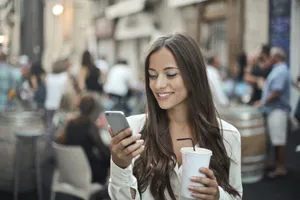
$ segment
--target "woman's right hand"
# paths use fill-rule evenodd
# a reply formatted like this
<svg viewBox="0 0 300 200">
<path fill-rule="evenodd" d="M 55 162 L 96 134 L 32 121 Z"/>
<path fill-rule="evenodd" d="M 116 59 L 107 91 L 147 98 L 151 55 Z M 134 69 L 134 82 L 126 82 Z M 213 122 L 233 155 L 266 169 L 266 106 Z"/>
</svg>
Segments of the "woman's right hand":
<svg viewBox="0 0 300 200">
<path fill-rule="evenodd" d="M 110 127 L 109 126 L 109 131 L 112 138 L 109 145 L 111 152 L 113 162 L 121 168 L 127 168 L 132 162 L 133 158 L 134 158 L 139 155 L 144 151 L 144 140 L 141 140 L 141 134 L 138 134 L 132 135 L 132 132 L 130 128 L 126 129 L 127 130 L 122 131 L 116 135 L 114 135 Z"/>
</svg>

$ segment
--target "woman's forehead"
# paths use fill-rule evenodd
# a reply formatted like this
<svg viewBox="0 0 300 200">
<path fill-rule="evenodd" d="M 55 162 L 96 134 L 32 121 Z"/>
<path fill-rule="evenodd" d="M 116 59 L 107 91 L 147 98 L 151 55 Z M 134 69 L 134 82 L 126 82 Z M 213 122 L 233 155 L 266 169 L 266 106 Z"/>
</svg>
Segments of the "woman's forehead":
<svg viewBox="0 0 300 200">
<path fill-rule="evenodd" d="M 170 69 L 178 69 L 178 67 L 175 58 L 171 52 L 171 51 L 166 48 L 163 48 L 159 50 L 151 55 L 149 61 L 149 69 L 159 70 Z"/>
</svg>

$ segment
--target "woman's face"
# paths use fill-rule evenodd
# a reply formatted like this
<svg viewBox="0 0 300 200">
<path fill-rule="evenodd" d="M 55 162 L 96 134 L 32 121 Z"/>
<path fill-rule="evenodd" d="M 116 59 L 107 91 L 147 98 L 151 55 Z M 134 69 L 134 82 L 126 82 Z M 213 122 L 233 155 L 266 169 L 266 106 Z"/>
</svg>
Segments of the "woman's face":
<svg viewBox="0 0 300 200">
<path fill-rule="evenodd" d="M 163 48 L 158 51 L 154 53 L 150 56 L 149 63 L 149 68 L 148 72 L 149 80 L 149 86 L 155 97 L 161 109 L 171 109 L 179 106 L 180 105 L 185 105 L 188 93 L 183 81 L 181 73 L 173 55 L 167 48 Z"/>
</svg>

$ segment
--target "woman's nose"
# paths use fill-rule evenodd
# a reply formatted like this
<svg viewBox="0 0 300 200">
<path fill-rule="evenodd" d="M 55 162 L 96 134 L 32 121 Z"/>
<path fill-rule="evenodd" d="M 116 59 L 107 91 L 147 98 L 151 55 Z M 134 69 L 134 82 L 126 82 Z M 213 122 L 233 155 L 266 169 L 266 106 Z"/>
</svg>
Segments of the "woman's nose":
<svg viewBox="0 0 300 200">
<path fill-rule="evenodd" d="M 167 86 L 167 78 L 163 75 L 159 75 L 158 77 L 155 85 L 156 89 L 158 89 L 163 88 Z"/>
</svg>

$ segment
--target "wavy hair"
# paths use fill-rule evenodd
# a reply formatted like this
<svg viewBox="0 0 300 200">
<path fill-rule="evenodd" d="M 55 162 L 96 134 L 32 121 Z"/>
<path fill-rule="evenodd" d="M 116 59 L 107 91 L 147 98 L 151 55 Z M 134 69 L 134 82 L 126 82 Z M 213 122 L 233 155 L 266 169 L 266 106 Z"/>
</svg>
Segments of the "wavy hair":
<svg viewBox="0 0 300 200">
<path fill-rule="evenodd" d="M 234 196 L 239 196 L 239 194 L 229 183 L 229 177 L 230 159 L 226 152 L 223 140 L 223 136 L 218 122 L 217 115 L 209 85 L 205 66 L 202 55 L 199 48 L 194 40 L 188 36 L 180 34 L 174 34 L 169 36 L 158 38 L 151 47 L 145 59 L 145 64 L 147 107 L 147 116 L 145 124 L 141 132 L 142 138 L 145 142 L 145 150 L 135 162 L 133 172 L 138 182 L 138 189 L 141 194 L 149 187 L 154 199 L 166 200 L 165 191 L 169 193 L 170 197 L 175 200 L 175 196 L 171 185 L 170 178 L 177 161 L 173 148 L 170 132 L 167 111 L 160 108 L 149 86 L 149 76 L 148 72 L 149 66 L 149 61 L 152 54 L 163 48 L 167 48 L 173 55 L 182 74 L 185 86 L 188 92 L 188 120 L 193 132 L 193 137 L 200 146 L 214 151 L 211 160 L 210 167 L 215 174 L 219 185 L 226 191 Z"/>
</svg>

